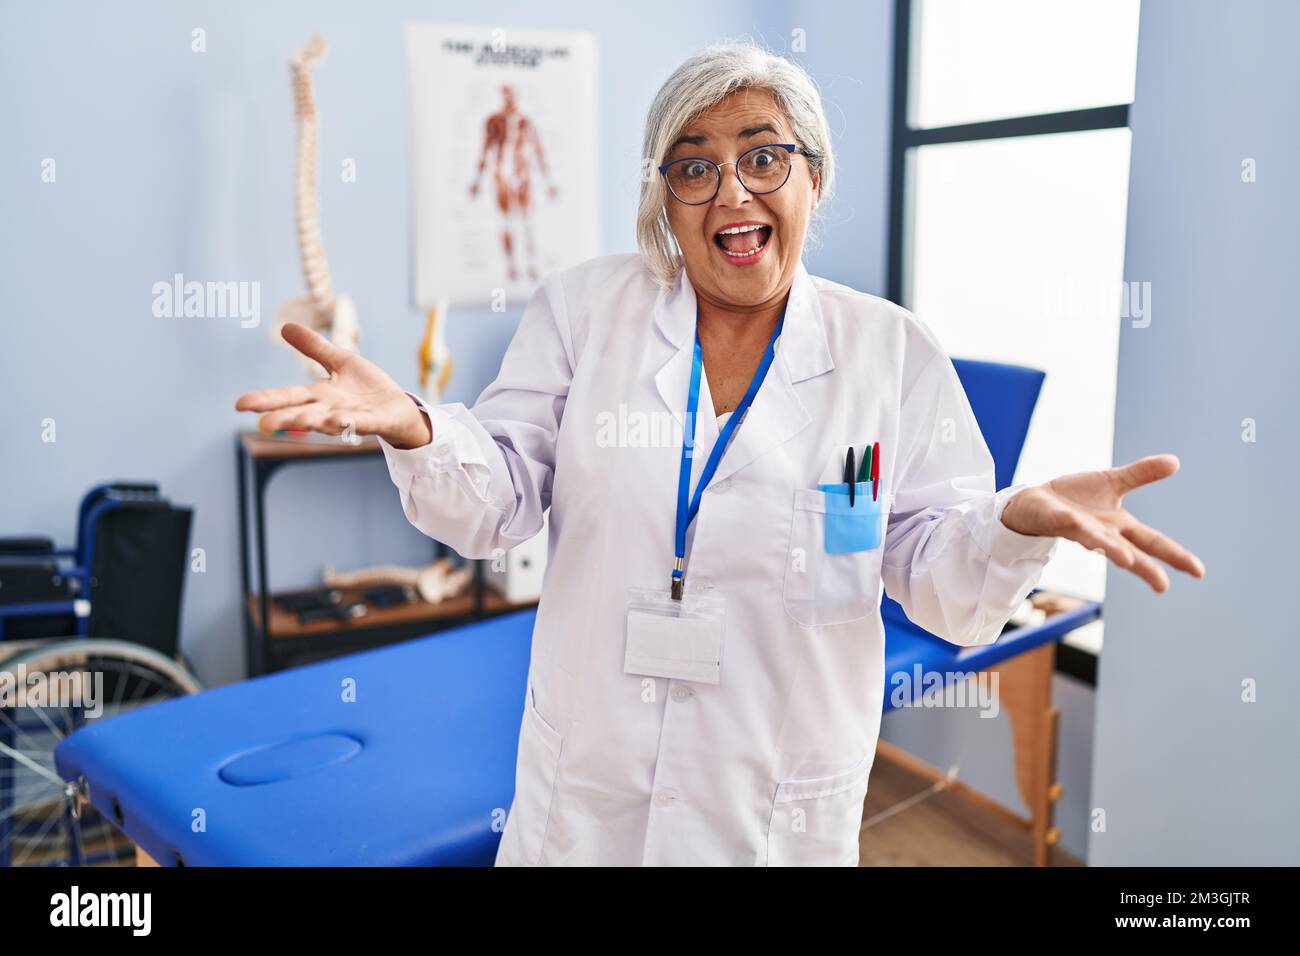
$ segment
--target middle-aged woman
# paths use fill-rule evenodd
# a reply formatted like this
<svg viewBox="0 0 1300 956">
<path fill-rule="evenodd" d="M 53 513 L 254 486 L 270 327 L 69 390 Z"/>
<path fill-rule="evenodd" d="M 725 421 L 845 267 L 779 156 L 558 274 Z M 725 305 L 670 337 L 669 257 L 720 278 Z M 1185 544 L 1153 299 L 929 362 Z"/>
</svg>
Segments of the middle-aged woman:
<svg viewBox="0 0 1300 956">
<path fill-rule="evenodd" d="M 656 96 L 645 126 L 645 153 L 660 172 L 642 183 L 637 254 L 603 256 L 547 276 L 527 304 L 498 376 L 473 405 L 426 405 L 369 362 L 300 326 L 286 326 L 284 338 L 332 372 L 326 382 L 245 394 L 236 408 L 263 413 L 259 426 L 378 435 L 407 517 L 416 527 L 468 557 L 489 557 L 537 535 L 549 507 L 549 562 L 538 610 L 521 728 L 515 792 L 497 864 L 856 864 L 862 810 L 885 693 L 881 586 L 920 625 L 958 645 L 988 644 L 1035 584 L 1062 536 L 1098 551 L 1163 593 L 1169 581 L 1158 560 L 1200 578 L 1199 559 L 1122 508 L 1125 493 L 1175 473 L 1177 458 L 1158 454 L 1123 466 L 995 492 L 993 463 L 951 362 L 928 327 L 901 307 L 807 273 L 801 259 L 812 212 L 830 195 L 835 165 L 820 96 L 800 67 L 751 45 L 710 47 L 678 67 Z M 857 469 L 870 448 L 871 466 L 844 479 L 851 448 Z"/>
</svg>

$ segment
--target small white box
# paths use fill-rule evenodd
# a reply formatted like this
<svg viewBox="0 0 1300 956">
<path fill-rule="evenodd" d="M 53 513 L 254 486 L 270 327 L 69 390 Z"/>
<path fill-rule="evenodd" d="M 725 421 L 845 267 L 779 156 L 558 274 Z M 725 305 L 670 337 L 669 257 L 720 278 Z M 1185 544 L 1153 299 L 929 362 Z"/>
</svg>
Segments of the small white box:
<svg viewBox="0 0 1300 956">
<path fill-rule="evenodd" d="M 536 536 L 501 555 L 486 559 L 485 578 L 487 585 L 513 603 L 520 603 L 539 600 L 547 562 L 549 533 L 549 509 L 544 518 L 542 529 Z"/>
</svg>

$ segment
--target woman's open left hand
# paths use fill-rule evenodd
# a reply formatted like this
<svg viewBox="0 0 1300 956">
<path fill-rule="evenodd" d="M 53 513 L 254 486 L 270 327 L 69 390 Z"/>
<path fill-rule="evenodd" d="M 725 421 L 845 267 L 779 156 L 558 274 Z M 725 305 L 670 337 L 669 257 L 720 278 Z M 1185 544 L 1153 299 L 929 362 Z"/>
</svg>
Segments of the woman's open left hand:
<svg viewBox="0 0 1300 956">
<path fill-rule="evenodd" d="M 1142 577 L 1159 594 L 1169 588 L 1169 577 L 1155 559 L 1160 559 L 1172 567 L 1201 579 L 1206 571 L 1198 557 L 1167 536 L 1137 520 L 1121 506 L 1124 495 L 1137 488 L 1168 477 L 1178 471 L 1179 459 L 1171 453 L 1144 457 L 1123 466 L 1097 471 L 1069 474 L 1021 491 L 1004 508 L 1001 519 L 1008 528 L 1021 534 L 1065 537 L 1106 555 L 1113 563 Z"/>
</svg>

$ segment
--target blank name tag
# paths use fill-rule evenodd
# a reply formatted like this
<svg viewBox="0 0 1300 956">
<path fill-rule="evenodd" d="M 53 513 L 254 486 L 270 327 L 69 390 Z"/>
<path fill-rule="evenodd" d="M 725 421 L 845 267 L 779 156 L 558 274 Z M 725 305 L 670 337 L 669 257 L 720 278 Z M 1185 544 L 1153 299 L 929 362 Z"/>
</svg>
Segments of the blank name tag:
<svg viewBox="0 0 1300 956">
<path fill-rule="evenodd" d="M 666 590 L 628 589 L 625 673 L 713 684 L 719 683 L 722 643 L 725 627 L 725 604 L 722 598 L 687 592 L 681 602 L 673 601 Z"/>
</svg>

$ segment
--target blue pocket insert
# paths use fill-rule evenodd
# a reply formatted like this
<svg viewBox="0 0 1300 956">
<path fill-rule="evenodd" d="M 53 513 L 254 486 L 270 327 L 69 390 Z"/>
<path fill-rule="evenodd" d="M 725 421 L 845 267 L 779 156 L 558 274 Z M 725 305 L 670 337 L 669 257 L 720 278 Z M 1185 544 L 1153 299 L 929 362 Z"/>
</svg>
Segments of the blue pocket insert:
<svg viewBox="0 0 1300 956">
<path fill-rule="evenodd" d="M 841 554 L 869 550 L 880 546 L 882 541 L 883 514 L 881 508 L 883 498 L 872 501 L 871 481 L 855 483 L 854 504 L 850 507 L 847 483 L 819 484 L 825 501 L 824 544 L 826 553 Z"/>
</svg>

